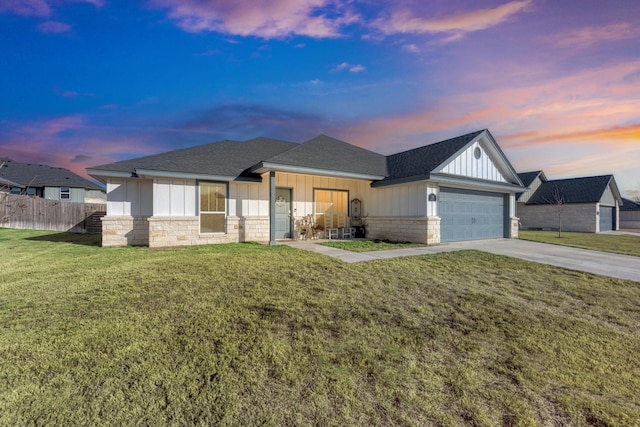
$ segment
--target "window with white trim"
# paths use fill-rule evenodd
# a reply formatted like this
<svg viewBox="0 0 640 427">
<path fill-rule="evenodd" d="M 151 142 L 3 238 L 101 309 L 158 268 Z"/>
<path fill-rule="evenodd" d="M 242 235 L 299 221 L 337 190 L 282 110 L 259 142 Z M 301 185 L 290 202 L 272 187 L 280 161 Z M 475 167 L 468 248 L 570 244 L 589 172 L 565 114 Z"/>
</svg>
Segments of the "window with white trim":
<svg viewBox="0 0 640 427">
<path fill-rule="evenodd" d="M 68 187 L 60 187 L 60 200 L 70 200 L 70 188 Z"/>
<path fill-rule="evenodd" d="M 213 182 L 199 182 L 200 198 L 200 203 L 199 207 L 200 217 L 200 233 L 225 233 L 226 217 L 226 184 Z"/>
<path fill-rule="evenodd" d="M 316 223 L 321 226 L 324 226 L 324 216 L 330 216 L 333 218 L 333 222 L 337 223 L 337 215 L 343 215 L 347 216 L 349 212 L 348 205 L 349 194 L 348 191 L 342 190 L 320 189 L 314 189 L 314 196 L 316 216 Z"/>
</svg>

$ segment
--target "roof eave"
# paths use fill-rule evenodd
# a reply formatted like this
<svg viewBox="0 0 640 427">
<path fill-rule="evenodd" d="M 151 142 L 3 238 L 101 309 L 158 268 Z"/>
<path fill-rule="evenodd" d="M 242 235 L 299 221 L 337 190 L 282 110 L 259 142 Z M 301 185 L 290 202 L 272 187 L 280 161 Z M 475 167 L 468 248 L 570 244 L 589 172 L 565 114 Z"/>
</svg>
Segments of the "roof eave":
<svg viewBox="0 0 640 427">
<path fill-rule="evenodd" d="M 466 177 L 460 177 L 452 175 L 433 173 L 431 175 L 431 179 L 439 183 L 461 185 L 469 185 L 475 187 L 481 187 L 487 189 L 509 191 L 517 192 L 526 191 L 527 187 L 521 185 L 504 182 L 492 181 Z"/>
<path fill-rule="evenodd" d="M 425 175 L 417 175 L 406 177 L 391 179 L 387 180 L 383 180 L 372 182 L 371 187 L 376 188 L 407 183 L 422 181 L 430 179 L 430 173 Z"/>
<path fill-rule="evenodd" d="M 322 169 L 281 164 L 269 162 L 261 162 L 247 171 L 254 173 L 262 174 L 270 171 L 294 173 L 312 175 L 326 176 L 364 180 L 374 181 L 383 179 L 384 175 L 378 175 L 359 173 L 355 172 L 341 171 Z"/>
<path fill-rule="evenodd" d="M 168 178 L 191 179 L 207 181 L 221 181 L 226 182 L 233 181 L 262 182 L 261 177 L 255 177 L 244 175 L 239 175 L 233 176 L 208 174 L 185 172 L 164 171 L 145 169 L 136 169 L 135 173 L 139 177 L 150 178 L 155 177 L 164 178 Z"/>
<path fill-rule="evenodd" d="M 0 177 L 0 184 L 6 185 L 10 185 L 12 186 L 21 188 L 25 188 L 25 185 L 17 183 L 13 181 Z"/>
</svg>

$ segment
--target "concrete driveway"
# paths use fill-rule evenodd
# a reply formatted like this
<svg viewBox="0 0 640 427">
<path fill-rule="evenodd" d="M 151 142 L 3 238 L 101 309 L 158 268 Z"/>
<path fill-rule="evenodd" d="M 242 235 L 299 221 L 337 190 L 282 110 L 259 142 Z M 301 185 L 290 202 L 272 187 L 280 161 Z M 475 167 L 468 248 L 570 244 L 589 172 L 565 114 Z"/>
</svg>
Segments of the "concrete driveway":
<svg viewBox="0 0 640 427">
<path fill-rule="evenodd" d="M 312 241 L 294 241 L 286 243 L 291 246 L 319 253 L 340 259 L 345 262 L 352 263 L 408 256 L 413 256 L 469 249 L 473 249 L 500 255 L 510 256 L 530 261 L 606 276 L 640 282 L 640 257 L 614 254 L 582 249 L 514 239 L 494 239 L 451 243 L 434 246 L 357 253 L 319 245 Z"/>
</svg>

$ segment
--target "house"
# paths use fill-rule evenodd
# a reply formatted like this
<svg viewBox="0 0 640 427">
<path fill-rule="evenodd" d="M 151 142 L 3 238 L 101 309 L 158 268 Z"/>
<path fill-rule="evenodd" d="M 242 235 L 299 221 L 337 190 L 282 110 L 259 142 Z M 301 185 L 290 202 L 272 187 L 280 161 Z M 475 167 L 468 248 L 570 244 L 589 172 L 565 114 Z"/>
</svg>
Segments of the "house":
<svg viewBox="0 0 640 427">
<path fill-rule="evenodd" d="M 33 196 L 53 200 L 90 203 L 106 203 L 106 192 L 104 188 L 64 168 L 54 167 L 46 165 L 17 162 L 7 158 L 0 158 L 0 192 Z"/>
<path fill-rule="evenodd" d="M 548 180 L 543 171 L 519 173 L 520 180 L 530 189 L 517 195 L 517 214 L 523 229 L 558 230 L 561 222 L 562 231 L 570 231 L 595 233 L 614 230 L 618 230 L 618 214 L 622 199 L 613 175 L 609 175 L 553 180 Z"/>
<path fill-rule="evenodd" d="M 620 229 L 640 229 L 640 202 L 631 200 L 630 199 L 622 198 L 623 203 L 620 207 L 619 217 L 620 221 Z"/>
<path fill-rule="evenodd" d="M 153 247 L 251 241 L 270 242 L 294 237 L 296 222 L 312 216 L 319 226 L 336 217 L 346 215 L 366 226 L 367 237 L 430 244 L 475 239 L 517 237 L 518 223 L 515 213 L 515 194 L 524 190 L 520 179 L 489 131 L 485 129 L 455 138 L 389 156 L 385 156 L 322 134 L 301 144 L 264 138 L 243 141 L 224 141 L 88 168 L 88 173 L 107 185 L 107 215 L 103 219 L 103 246 L 142 245 Z"/>
</svg>

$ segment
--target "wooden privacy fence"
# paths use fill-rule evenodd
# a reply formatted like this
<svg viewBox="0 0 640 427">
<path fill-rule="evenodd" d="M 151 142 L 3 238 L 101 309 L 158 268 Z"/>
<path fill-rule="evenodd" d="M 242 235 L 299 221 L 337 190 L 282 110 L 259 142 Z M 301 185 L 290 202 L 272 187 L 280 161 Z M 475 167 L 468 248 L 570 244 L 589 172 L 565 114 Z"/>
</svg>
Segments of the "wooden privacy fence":
<svg viewBox="0 0 640 427">
<path fill-rule="evenodd" d="M 0 227 L 10 228 L 67 231 L 77 233 L 101 233 L 101 219 L 106 213 L 106 204 L 79 203 L 30 197 L 31 196 L 14 195 L 0 192 Z"/>
</svg>

